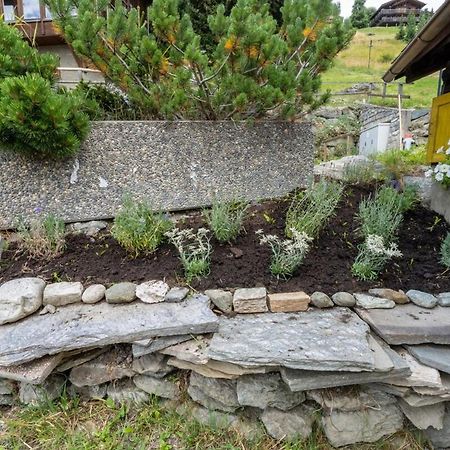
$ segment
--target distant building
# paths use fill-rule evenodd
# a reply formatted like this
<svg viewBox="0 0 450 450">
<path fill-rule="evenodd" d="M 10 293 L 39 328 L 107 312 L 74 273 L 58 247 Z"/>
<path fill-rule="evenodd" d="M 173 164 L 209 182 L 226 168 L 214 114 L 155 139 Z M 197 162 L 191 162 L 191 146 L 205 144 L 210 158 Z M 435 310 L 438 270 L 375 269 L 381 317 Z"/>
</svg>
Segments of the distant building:
<svg viewBox="0 0 450 450">
<path fill-rule="evenodd" d="M 416 20 L 418 21 L 422 13 L 422 9 L 426 4 L 418 0 L 392 0 L 382 4 L 372 16 L 370 20 L 370 26 L 374 27 L 377 26 L 398 26 L 406 23 L 410 14 L 416 15 Z"/>
</svg>

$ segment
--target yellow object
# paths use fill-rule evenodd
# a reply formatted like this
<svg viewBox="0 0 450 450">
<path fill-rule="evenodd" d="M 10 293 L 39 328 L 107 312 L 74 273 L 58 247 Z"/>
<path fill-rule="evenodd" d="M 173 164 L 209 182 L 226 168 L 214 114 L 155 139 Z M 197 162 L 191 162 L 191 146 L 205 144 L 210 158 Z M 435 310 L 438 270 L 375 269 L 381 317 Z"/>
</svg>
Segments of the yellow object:
<svg viewBox="0 0 450 450">
<path fill-rule="evenodd" d="M 450 134 L 450 92 L 433 99 L 429 129 L 428 147 L 427 154 L 427 162 L 432 163 L 439 162 L 445 159 L 446 155 L 441 153 L 436 153 L 442 146 L 445 150 L 449 148 Z"/>
</svg>

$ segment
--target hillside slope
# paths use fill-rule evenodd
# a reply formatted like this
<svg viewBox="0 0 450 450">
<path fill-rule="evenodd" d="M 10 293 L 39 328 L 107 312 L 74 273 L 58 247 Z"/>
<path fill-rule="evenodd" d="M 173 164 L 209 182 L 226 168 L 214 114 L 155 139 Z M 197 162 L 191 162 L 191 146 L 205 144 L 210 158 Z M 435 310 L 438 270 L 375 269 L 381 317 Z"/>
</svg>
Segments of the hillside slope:
<svg viewBox="0 0 450 450">
<path fill-rule="evenodd" d="M 405 46 L 404 42 L 395 39 L 397 28 L 376 27 L 358 30 L 348 48 L 340 53 L 336 59 L 333 67 L 323 75 L 323 89 L 329 89 L 334 93 L 338 92 L 355 84 L 363 82 L 382 82 L 381 76 L 387 71 L 392 61 Z M 435 74 L 408 85 L 404 85 L 404 93 L 411 96 L 411 99 L 403 101 L 403 107 L 430 107 L 432 98 L 436 96 L 438 80 L 439 75 Z M 332 103 L 337 104 L 350 104 L 368 97 L 364 96 L 333 96 Z M 393 106 L 397 105 L 397 99 L 383 99 L 372 96 L 371 103 Z M 397 94 L 397 83 L 388 86 L 388 94 Z M 372 39 L 371 63 L 368 69 L 369 43 Z M 382 87 L 381 83 L 378 87 L 381 94 Z"/>
</svg>

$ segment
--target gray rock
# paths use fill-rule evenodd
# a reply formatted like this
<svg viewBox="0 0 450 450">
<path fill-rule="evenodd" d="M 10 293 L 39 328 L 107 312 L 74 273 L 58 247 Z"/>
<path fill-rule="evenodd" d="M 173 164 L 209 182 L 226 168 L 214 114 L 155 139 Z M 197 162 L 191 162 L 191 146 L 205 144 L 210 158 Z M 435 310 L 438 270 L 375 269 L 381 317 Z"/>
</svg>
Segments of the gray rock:
<svg viewBox="0 0 450 450">
<path fill-rule="evenodd" d="M 168 292 L 165 297 L 165 301 L 171 303 L 178 303 L 184 300 L 188 294 L 189 293 L 189 289 L 185 287 L 172 287 Z"/>
<path fill-rule="evenodd" d="M 147 339 L 139 341 L 133 343 L 132 348 L 133 357 L 137 358 L 145 355 L 153 353 L 171 346 L 192 339 L 192 335 L 174 335 L 176 336 L 156 337 Z"/>
<path fill-rule="evenodd" d="M 48 305 L 47 305 L 38 313 L 41 315 L 50 314 L 54 314 L 56 311 L 57 310 L 56 307 L 50 304 Z"/>
<path fill-rule="evenodd" d="M 43 300 L 43 293 L 45 286 L 45 282 L 38 278 L 22 278 L 9 281 L 0 286 L 0 325 L 17 321 L 32 314 L 41 307 Z"/>
<path fill-rule="evenodd" d="M 231 292 L 220 289 L 205 290 L 205 295 L 209 297 L 211 301 L 217 308 L 223 312 L 228 313 L 232 312 L 233 306 L 233 296 Z"/>
<path fill-rule="evenodd" d="M 201 296 L 191 298 L 179 304 L 171 304 L 163 303 L 150 305 L 139 302 L 121 305 L 113 305 L 103 302 L 94 305 L 76 304 L 60 308 L 56 314 L 43 316 L 35 315 L 16 323 L 0 327 L 0 365 L 6 366 L 20 364 L 50 354 L 54 354 L 66 351 L 79 350 L 124 342 L 133 342 L 151 337 L 214 332 L 218 326 L 218 317 L 210 310 L 208 300 Z"/>
<path fill-rule="evenodd" d="M 332 295 L 332 301 L 333 301 L 335 305 L 345 307 L 353 307 L 356 303 L 356 301 L 353 295 L 349 293 L 345 292 L 339 292 Z"/>
<path fill-rule="evenodd" d="M 392 309 L 396 305 L 394 301 L 388 299 L 371 296 L 372 295 L 360 294 L 359 293 L 354 295 L 356 299 L 356 305 L 361 308 L 368 309 Z"/>
<path fill-rule="evenodd" d="M 143 375 L 136 375 L 133 379 L 133 381 L 138 388 L 150 394 L 152 394 L 162 398 L 170 399 L 171 400 L 178 399 L 180 395 L 180 391 L 178 385 L 172 382 L 149 376 Z"/>
<path fill-rule="evenodd" d="M 214 429 L 226 429 L 230 428 L 232 424 L 238 420 L 238 416 L 232 414 L 211 410 L 195 404 L 196 403 L 189 404 L 186 402 L 177 407 L 176 412 L 180 415 L 191 419 L 192 417 L 200 423 Z"/>
<path fill-rule="evenodd" d="M 136 284 L 129 282 L 122 282 L 113 285 L 105 291 L 105 296 L 108 303 L 116 304 L 127 303 L 133 302 L 136 298 Z"/>
<path fill-rule="evenodd" d="M 206 364 L 208 360 L 207 350 L 209 345 L 210 339 L 202 336 L 197 337 L 197 338 L 160 350 L 160 352 L 166 355 L 172 356 L 180 360 L 194 363 L 195 364 Z"/>
<path fill-rule="evenodd" d="M 312 427 L 314 420 L 314 411 L 309 407 L 305 405 L 302 405 L 285 412 L 274 408 L 269 408 L 265 410 L 261 416 L 261 420 L 270 436 L 277 440 L 291 440 L 298 439 L 305 440 L 312 434 Z"/>
<path fill-rule="evenodd" d="M 425 345 L 407 346 L 408 351 L 417 359 L 423 364 L 446 373 L 450 374 L 450 346 L 438 345 Z"/>
<path fill-rule="evenodd" d="M 136 297 L 145 303 L 159 303 L 164 301 L 166 295 L 169 290 L 169 286 L 165 282 L 156 280 L 153 280 L 140 284 L 136 287 Z"/>
<path fill-rule="evenodd" d="M 190 376 L 188 391 L 189 396 L 195 401 L 208 409 L 217 410 L 228 412 L 234 412 L 240 407 L 237 396 L 235 380 L 227 380 L 207 378 L 193 372 Z"/>
<path fill-rule="evenodd" d="M 243 406 L 250 406 L 262 409 L 270 407 L 276 408 L 280 410 L 287 411 L 300 404 L 305 400 L 305 396 L 303 392 L 293 393 L 283 381 L 278 373 L 270 373 L 272 374 L 250 375 L 239 377 L 237 381 L 237 395 L 239 404 Z"/>
<path fill-rule="evenodd" d="M 423 292 L 416 290 L 410 290 L 405 293 L 411 301 L 418 306 L 425 308 L 434 308 L 438 303 L 438 299 L 434 296 L 428 293 Z"/>
<path fill-rule="evenodd" d="M 112 350 L 108 347 L 102 347 L 104 348 L 95 349 L 75 354 L 76 355 L 65 356 L 63 361 L 56 369 L 57 372 L 64 372 L 94 359 L 106 352 Z"/>
<path fill-rule="evenodd" d="M 55 400 L 62 394 L 66 380 L 64 376 L 55 374 L 46 379 L 46 381 L 40 385 L 34 385 L 26 383 L 20 383 L 19 392 L 19 397 L 22 404 L 31 404 L 35 405 Z"/>
<path fill-rule="evenodd" d="M 390 345 L 398 345 L 409 344 L 411 345 L 429 343 L 450 345 L 450 308 L 437 307 L 425 310 L 411 303 L 403 305 L 397 305 L 397 307 L 389 311 L 381 310 L 371 310 L 357 309 L 356 311 L 360 317 L 370 325 L 372 329 Z"/>
<path fill-rule="evenodd" d="M 125 379 L 116 381 L 108 385 L 107 390 L 107 396 L 112 399 L 116 403 L 122 403 L 141 404 L 147 402 L 150 398 L 148 393 L 145 392 L 136 386 L 134 382 L 130 379 Z"/>
<path fill-rule="evenodd" d="M 101 399 L 106 398 L 108 385 L 106 384 L 99 385 L 78 387 L 74 385 L 70 384 L 68 391 L 70 395 L 74 397 L 78 397 L 84 400 L 97 399 Z"/>
<path fill-rule="evenodd" d="M 79 282 L 60 282 L 47 285 L 44 290 L 43 299 L 43 305 L 52 305 L 56 307 L 81 302 L 81 299 L 83 291 L 83 285 Z"/>
<path fill-rule="evenodd" d="M 345 308 L 333 308 L 324 310 L 314 309 L 299 313 L 281 313 L 246 315 L 239 315 L 233 318 L 221 318 L 218 332 L 214 334 L 208 352 L 211 359 L 237 364 L 247 367 L 258 366 L 282 366 L 296 369 L 328 371 L 369 371 L 374 369 L 374 358 L 369 346 L 367 337 L 369 330 L 368 326 L 351 311 Z"/>
<path fill-rule="evenodd" d="M 391 289 L 385 288 L 375 288 L 373 289 L 369 289 L 369 294 L 378 297 L 388 299 L 393 301 L 397 304 L 405 304 L 409 302 L 409 299 L 406 294 L 402 291 L 396 291 Z"/>
<path fill-rule="evenodd" d="M 399 409 L 396 405 L 388 405 L 382 408 L 367 409 L 362 411 L 346 412 L 335 410 L 322 418 L 322 423 L 325 434 L 330 443 L 335 447 L 339 447 L 362 442 L 370 443 L 378 441 L 384 436 L 390 435 L 402 429 L 403 425 L 403 416 Z"/>
<path fill-rule="evenodd" d="M 100 302 L 105 297 L 106 287 L 101 284 L 95 284 L 90 286 L 83 292 L 82 297 L 82 302 L 89 304 L 94 304 Z"/>
<path fill-rule="evenodd" d="M 14 403 L 14 396 L 10 394 L 0 394 L 0 406 L 12 406 Z M 0 419 L 0 434 L 1 436 L 2 428 L 2 422 Z"/>
<path fill-rule="evenodd" d="M 158 353 L 146 355 L 134 360 L 132 366 L 133 371 L 139 374 L 148 375 L 157 378 L 161 378 L 165 376 L 175 369 L 167 364 L 168 357 Z"/>
<path fill-rule="evenodd" d="M 95 236 L 98 232 L 107 227 L 107 223 L 103 221 L 91 221 L 87 222 L 79 222 L 71 224 L 71 230 L 74 232 L 84 233 L 88 236 Z"/>
<path fill-rule="evenodd" d="M 311 301 L 314 306 L 318 308 L 326 308 L 333 307 L 334 305 L 333 301 L 331 300 L 329 296 L 324 293 L 320 292 L 314 292 L 311 296 Z"/>
<path fill-rule="evenodd" d="M 450 444 L 450 402 L 446 402 L 446 409 L 444 418 L 443 422 L 443 426 L 441 430 L 436 430 L 432 428 L 428 428 L 424 433 L 432 443 L 435 448 L 448 448 Z"/>
<path fill-rule="evenodd" d="M 438 304 L 443 307 L 450 307 L 450 292 L 445 292 L 447 293 L 440 293 L 438 296 Z"/>
<path fill-rule="evenodd" d="M 245 288 L 237 289 L 234 293 L 233 299 L 233 303 L 234 311 L 238 313 L 255 313 L 266 312 L 268 311 L 267 302 L 267 295 L 266 288 L 262 287 L 257 288 Z"/>
<path fill-rule="evenodd" d="M 15 388 L 14 384 L 11 380 L 5 379 L 1 379 L 0 377 L 0 395 L 11 395 L 15 392 Z"/>
<path fill-rule="evenodd" d="M 131 367 L 132 363 L 131 353 L 126 348 L 118 347 L 114 348 L 89 361 L 75 367 L 71 370 L 69 378 L 72 384 L 78 387 L 99 385 L 114 380 L 128 377 L 132 377 L 134 373 Z"/>
<path fill-rule="evenodd" d="M 425 430 L 429 427 L 432 427 L 437 430 L 442 430 L 444 422 L 445 410 L 445 405 L 442 403 L 432 405 L 416 407 L 411 406 L 403 400 L 399 398 L 399 406 L 402 411 L 415 427 L 421 430 Z"/>
</svg>

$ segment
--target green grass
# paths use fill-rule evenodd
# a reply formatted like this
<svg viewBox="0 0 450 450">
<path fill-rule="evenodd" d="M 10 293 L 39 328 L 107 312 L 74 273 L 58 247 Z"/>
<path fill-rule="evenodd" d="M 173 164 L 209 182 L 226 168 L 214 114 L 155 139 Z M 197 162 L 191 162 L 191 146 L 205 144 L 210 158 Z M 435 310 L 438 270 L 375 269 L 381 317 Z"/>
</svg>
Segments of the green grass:
<svg viewBox="0 0 450 450">
<path fill-rule="evenodd" d="M 260 437 L 251 441 L 244 438 L 236 432 L 204 426 L 186 417 L 180 416 L 171 410 L 166 409 L 155 400 L 137 408 L 128 408 L 124 406 L 115 406 L 107 401 L 81 403 L 75 400 L 63 399 L 58 403 L 37 407 L 15 408 L 7 412 L 0 411 L 0 421 L 6 424 L 6 432 L 0 426 L 0 450 L 16 449 L 51 450 L 136 450 L 189 450 L 332 450 L 320 430 L 316 429 L 308 441 L 285 443 L 275 441 L 262 432 Z M 359 444 L 345 448 L 356 450 L 419 450 L 425 448 L 425 443 L 418 435 L 405 431 L 373 444 Z"/>
<path fill-rule="evenodd" d="M 391 61 L 396 58 L 405 46 L 404 42 L 395 39 L 397 28 L 376 27 L 358 30 L 355 35 L 350 46 L 338 55 L 332 68 L 322 76 L 323 88 L 336 92 L 340 91 L 357 83 L 364 82 L 382 82 L 381 78 L 390 66 Z M 432 98 L 436 96 L 437 91 L 438 75 L 435 74 L 404 86 L 404 93 L 412 98 L 403 100 L 402 105 L 406 108 L 430 107 Z M 330 104 L 339 105 L 348 105 L 367 98 L 367 95 L 333 96 Z M 397 106 L 397 99 L 386 99 L 371 97 L 370 103 L 388 106 Z M 368 66 L 369 42 L 372 38 L 373 44 L 370 70 Z M 387 93 L 397 95 L 397 84 L 388 85 Z M 379 89 L 381 94 L 382 87 L 380 84 Z M 368 36 L 371 32 L 374 36 Z"/>
</svg>

